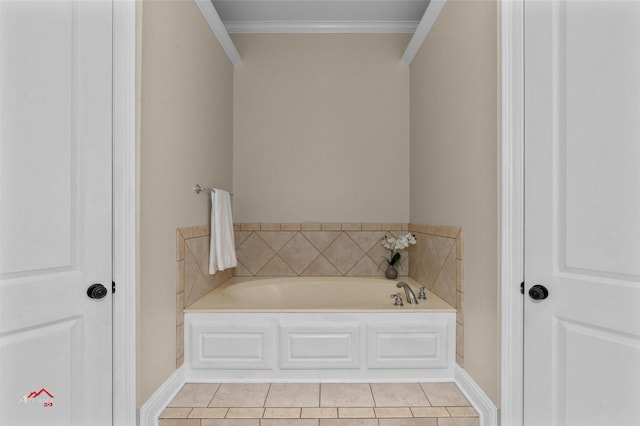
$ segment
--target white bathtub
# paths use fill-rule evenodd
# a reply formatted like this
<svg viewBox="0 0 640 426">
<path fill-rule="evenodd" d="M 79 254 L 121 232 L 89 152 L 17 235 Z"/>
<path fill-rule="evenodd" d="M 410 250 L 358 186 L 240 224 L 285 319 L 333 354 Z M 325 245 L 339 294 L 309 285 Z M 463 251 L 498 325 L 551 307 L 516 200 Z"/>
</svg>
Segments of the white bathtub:
<svg viewBox="0 0 640 426">
<path fill-rule="evenodd" d="M 405 281 L 412 287 L 416 296 L 421 285 L 406 276 L 400 280 L 392 280 L 376 278 L 340 277 L 295 277 L 259 279 L 234 277 L 214 290 L 187 309 L 188 312 L 237 311 L 250 311 L 257 312 L 284 311 L 288 312 L 313 311 L 333 312 L 338 311 L 374 311 L 425 310 L 437 312 L 455 312 L 455 309 L 438 297 L 427 291 L 427 301 L 420 301 L 420 305 L 408 305 L 404 290 L 396 287 L 396 282 Z M 395 307 L 390 294 L 400 293 L 405 303 L 402 308 Z"/>
<path fill-rule="evenodd" d="M 373 278 L 295 278 L 259 279 L 233 278 L 207 295 L 185 310 L 185 370 L 188 381 L 260 381 L 279 382 L 302 381 L 417 381 L 452 380 L 455 360 L 455 309 L 428 291 L 427 300 L 416 306 L 407 304 L 403 289 L 395 288 L 396 281 Z M 403 307 L 396 307 L 390 295 L 400 292 L 406 301 Z M 420 284 L 406 277 L 402 281 L 407 282 L 417 295 Z"/>
</svg>

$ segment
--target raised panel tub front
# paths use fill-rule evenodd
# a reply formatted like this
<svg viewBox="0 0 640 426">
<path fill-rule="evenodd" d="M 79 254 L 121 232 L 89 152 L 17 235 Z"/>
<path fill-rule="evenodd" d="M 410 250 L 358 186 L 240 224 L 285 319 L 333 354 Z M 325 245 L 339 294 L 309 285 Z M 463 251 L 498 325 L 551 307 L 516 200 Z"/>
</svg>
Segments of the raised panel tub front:
<svg viewBox="0 0 640 426">
<path fill-rule="evenodd" d="M 280 344 L 280 368 L 285 369 L 342 369 L 359 368 L 361 364 L 360 347 L 360 322 L 337 322 L 335 323 L 281 323 L 279 336 Z"/>
<path fill-rule="evenodd" d="M 422 369 L 445 368 L 450 364 L 449 345 L 448 341 L 450 334 L 448 321 L 426 321 L 418 323 L 373 323 L 368 326 L 368 368 L 377 369 L 400 369 L 415 368 Z"/>
<path fill-rule="evenodd" d="M 198 369 L 269 369 L 273 368 L 274 324 L 241 324 L 230 322 L 224 322 L 194 321 L 191 325 L 190 333 L 193 338 L 191 342 L 191 367 Z"/>
</svg>

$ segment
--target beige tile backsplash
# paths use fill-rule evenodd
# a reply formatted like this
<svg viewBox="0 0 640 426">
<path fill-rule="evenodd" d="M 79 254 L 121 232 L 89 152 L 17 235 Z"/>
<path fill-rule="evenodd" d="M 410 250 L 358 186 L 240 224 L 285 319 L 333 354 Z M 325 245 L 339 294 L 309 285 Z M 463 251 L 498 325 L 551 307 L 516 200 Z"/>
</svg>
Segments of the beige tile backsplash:
<svg viewBox="0 0 640 426">
<path fill-rule="evenodd" d="M 183 310 L 234 275 L 243 276 L 383 276 L 389 252 L 381 244 L 383 235 L 398 236 L 410 231 L 416 235 L 417 244 L 404 251 L 399 276 L 410 276 L 457 309 L 457 362 L 463 366 L 463 250 L 462 231 L 460 227 L 405 224 L 366 223 L 302 223 L 264 224 L 234 224 L 238 268 L 208 275 L 209 242 L 210 228 L 206 226 L 183 228 L 177 229 L 177 325 L 176 338 L 183 336 Z M 183 363 L 183 345 L 178 343 L 177 367 Z"/>
</svg>

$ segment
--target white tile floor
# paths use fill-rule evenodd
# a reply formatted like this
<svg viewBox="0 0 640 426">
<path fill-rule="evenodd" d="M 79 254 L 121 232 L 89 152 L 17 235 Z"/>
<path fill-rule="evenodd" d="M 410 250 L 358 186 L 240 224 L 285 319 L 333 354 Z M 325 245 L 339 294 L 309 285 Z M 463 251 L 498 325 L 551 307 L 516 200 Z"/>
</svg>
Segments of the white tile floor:
<svg viewBox="0 0 640 426">
<path fill-rule="evenodd" d="M 388 383 L 357 384 L 353 383 L 255 384 L 238 384 L 186 384 L 159 417 L 159 426 L 407 426 L 479 426 L 478 414 L 454 383 Z"/>
</svg>

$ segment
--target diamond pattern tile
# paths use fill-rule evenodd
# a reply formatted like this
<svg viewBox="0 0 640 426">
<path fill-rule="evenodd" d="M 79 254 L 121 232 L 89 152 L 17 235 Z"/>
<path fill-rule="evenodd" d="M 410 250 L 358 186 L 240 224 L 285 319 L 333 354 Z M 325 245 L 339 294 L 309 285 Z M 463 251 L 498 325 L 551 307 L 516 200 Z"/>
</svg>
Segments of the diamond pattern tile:
<svg viewBox="0 0 640 426">
<path fill-rule="evenodd" d="M 303 271 L 302 276 L 341 276 L 342 274 L 323 256 L 318 256 L 311 264 L 308 268 Z"/>
<path fill-rule="evenodd" d="M 280 250 L 279 255 L 297 274 L 301 274 L 321 253 L 300 233 L 298 233 Z"/>
<path fill-rule="evenodd" d="M 337 238 L 340 236 L 341 232 L 337 231 L 306 231 L 302 233 L 314 246 L 318 251 L 322 252 Z"/>
<path fill-rule="evenodd" d="M 276 252 L 280 250 L 287 242 L 293 238 L 296 232 L 288 231 L 264 231 L 262 232 L 258 232 L 258 235 Z"/>
<path fill-rule="evenodd" d="M 383 231 L 362 231 L 358 232 L 353 231 L 347 232 L 348 236 L 357 244 L 363 251 L 368 252 L 376 245 L 380 245 L 382 248 L 382 238 L 386 233 Z"/>
<path fill-rule="evenodd" d="M 346 233 L 342 233 L 323 253 L 329 262 L 335 266 L 342 274 L 346 274 L 350 269 L 354 267 L 359 260 L 366 254 Z"/>
<path fill-rule="evenodd" d="M 297 276 L 294 270 L 289 267 L 277 254 L 262 268 L 258 271 L 257 276 Z"/>
<path fill-rule="evenodd" d="M 255 274 L 273 257 L 275 253 L 256 233 L 252 233 L 236 250 L 237 259 L 249 270 L 254 274 Z"/>
<path fill-rule="evenodd" d="M 348 271 L 347 276 L 379 276 L 382 270 L 375 264 L 371 258 L 365 255 Z"/>
</svg>

